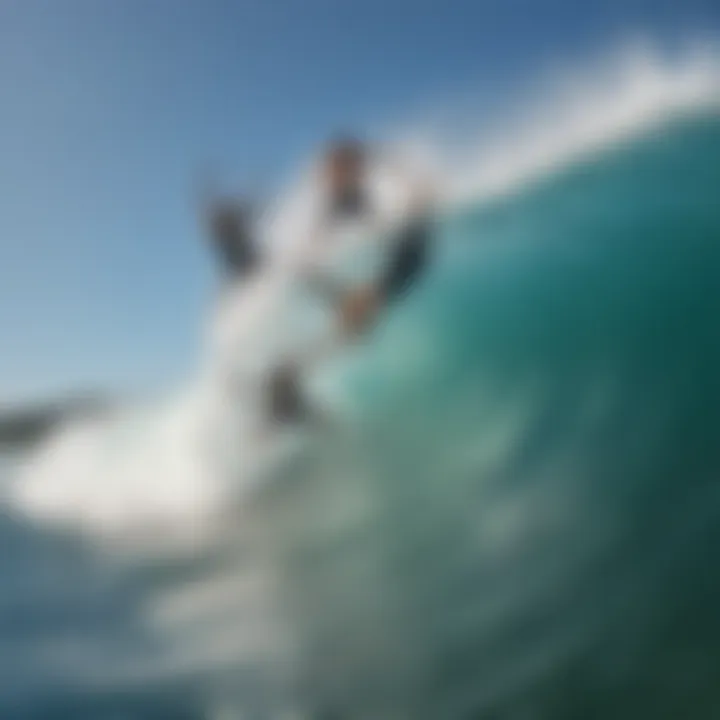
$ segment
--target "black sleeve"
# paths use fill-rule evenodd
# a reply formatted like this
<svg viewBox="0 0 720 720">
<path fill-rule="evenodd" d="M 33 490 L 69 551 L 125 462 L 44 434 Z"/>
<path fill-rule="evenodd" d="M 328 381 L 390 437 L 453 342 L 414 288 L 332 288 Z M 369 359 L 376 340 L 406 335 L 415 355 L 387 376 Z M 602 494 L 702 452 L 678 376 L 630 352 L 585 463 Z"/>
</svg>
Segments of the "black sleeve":
<svg viewBox="0 0 720 720">
<path fill-rule="evenodd" d="M 406 292 L 414 282 L 416 282 L 425 270 L 428 263 L 430 236 L 432 225 L 430 219 L 426 217 L 413 219 L 408 225 L 402 228 L 380 283 L 380 290 L 385 300 L 389 302 Z"/>
<path fill-rule="evenodd" d="M 210 229 L 215 249 L 223 272 L 237 279 L 248 276 L 256 270 L 261 263 L 260 252 L 253 236 L 250 214 L 248 209 L 235 207 L 225 208 L 220 207 L 210 219 L 211 225 Z"/>
</svg>

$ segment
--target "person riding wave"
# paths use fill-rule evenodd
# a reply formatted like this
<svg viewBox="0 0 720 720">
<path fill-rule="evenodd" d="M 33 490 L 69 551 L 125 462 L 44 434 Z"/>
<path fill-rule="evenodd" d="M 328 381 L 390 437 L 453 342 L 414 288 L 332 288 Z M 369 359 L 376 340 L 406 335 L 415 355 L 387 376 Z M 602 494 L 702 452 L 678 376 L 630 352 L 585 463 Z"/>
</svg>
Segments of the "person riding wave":
<svg viewBox="0 0 720 720">
<path fill-rule="evenodd" d="M 428 187 L 416 174 L 391 172 L 392 183 L 405 191 L 405 203 L 399 203 L 400 209 L 388 210 L 372 183 L 373 173 L 387 163 L 387 158 L 370 150 L 364 143 L 353 138 L 339 138 L 329 144 L 321 160 L 315 200 L 311 205 L 311 217 L 304 236 L 298 238 L 296 248 L 312 257 L 316 250 L 325 255 L 333 242 L 333 234 L 346 223 L 358 223 L 377 233 L 390 227 L 386 261 L 373 278 L 347 290 L 334 287 L 330 278 L 324 277 L 322 268 L 313 267 L 307 274 L 310 283 L 326 294 L 337 316 L 338 330 L 348 339 L 361 336 L 387 306 L 407 291 L 422 275 L 427 267 L 433 221 L 433 199 Z M 303 420 L 313 414 L 302 395 L 300 386 L 302 363 L 291 358 L 283 361 L 269 374 L 267 385 L 268 411 L 271 419 L 283 423 Z"/>
<path fill-rule="evenodd" d="M 225 282 L 241 291 L 260 275 L 271 276 L 278 266 L 293 267 L 290 275 L 299 276 L 310 291 L 322 296 L 335 318 L 335 334 L 348 341 L 361 336 L 388 305 L 399 297 L 421 277 L 427 266 L 432 225 L 433 200 L 426 184 L 408 173 L 390 172 L 392 184 L 405 191 L 405 202 L 395 203 L 395 210 L 389 210 L 372 181 L 377 169 L 388 165 L 387 158 L 354 138 L 344 137 L 331 141 L 320 159 L 319 174 L 312 186 L 312 199 L 302 198 L 306 221 L 291 225 L 292 247 L 281 247 L 278 254 L 267 247 L 260 248 L 252 205 L 248 202 L 217 200 L 207 204 L 206 215 L 210 234 Z M 328 268 L 311 260 L 330 255 L 339 244 L 332 238 L 347 224 L 360 225 L 368 233 L 388 235 L 385 261 L 372 278 L 348 288 L 338 283 Z M 275 358 L 266 374 L 262 393 L 266 418 L 283 425 L 307 421 L 316 415 L 302 394 L 301 382 L 305 364 L 303 358 L 291 354 Z"/>
</svg>

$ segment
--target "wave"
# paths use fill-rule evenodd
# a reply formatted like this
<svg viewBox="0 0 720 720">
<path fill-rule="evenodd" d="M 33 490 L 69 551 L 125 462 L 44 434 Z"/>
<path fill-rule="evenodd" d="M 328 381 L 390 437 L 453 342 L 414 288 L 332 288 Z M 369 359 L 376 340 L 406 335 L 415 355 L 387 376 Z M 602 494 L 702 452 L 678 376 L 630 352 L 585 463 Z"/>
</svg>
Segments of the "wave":
<svg viewBox="0 0 720 720">
<path fill-rule="evenodd" d="M 445 179 L 446 201 L 450 207 L 495 199 L 502 195 L 522 190 L 528 184 L 631 139 L 667 127 L 673 120 L 703 112 L 716 112 L 720 107 L 720 44 L 712 39 L 690 41 L 671 53 L 646 38 L 636 38 L 595 59 L 557 67 L 549 71 L 518 99 L 501 101 L 490 118 L 484 117 L 482 108 L 474 112 L 472 100 L 458 103 L 462 116 L 455 120 L 452 111 L 443 108 L 441 119 L 416 122 L 390 134 L 391 142 L 420 158 Z"/>
<path fill-rule="evenodd" d="M 471 148 L 505 153 L 514 173 L 497 174 L 471 157 L 456 159 L 443 142 L 414 144 L 420 157 L 434 155 L 447 185 L 447 215 L 437 239 L 444 249 L 462 243 L 465 253 L 440 253 L 437 272 L 380 327 L 372 342 L 315 375 L 318 395 L 340 410 L 332 436 L 316 433 L 263 464 L 250 487 L 248 459 L 263 454 L 239 441 L 238 423 L 253 420 L 254 400 L 230 395 L 223 380 L 237 350 L 225 341 L 264 333 L 263 312 L 231 301 L 196 383 L 173 396 L 67 426 L 31 458 L 7 496 L 13 524 L 0 517 L 0 533 L 13 552 L 3 555 L 4 590 L 0 629 L 8 688 L 0 692 L 0 713 L 19 691 L 50 705 L 75 693 L 70 716 L 150 715 L 153 700 L 202 718 L 211 710 L 278 717 L 289 706 L 354 708 L 350 716 L 458 717 L 525 713 L 592 715 L 599 701 L 612 717 L 625 717 L 628 686 L 655 687 L 654 698 L 698 688 L 714 701 L 716 654 L 707 637 L 718 602 L 711 585 L 717 530 L 717 355 L 718 181 L 719 125 L 697 117 L 672 129 L 677 117 L 716 112 L 716 55 L 696 50 L 683 58 L 630 73 L 643 63 L 623 52 L 603 66 L 618 67 L 616 81 L 592 87 L 592 68 L 581 84 L 595 110 L 580 114 L 549 101 L 553 113 L 577 118 L 571 149 L 541 155 L 546 130 L 525 110 L 509 128 L 526 128 L 528 142 L 467 141 Z M 686 686 L 686 651 L 672 657 L 662 632 L 678 634 L 681 651 L 692 646 L 696 685 Z M 592 155 L 595 161 L 550 179 L 551 172 Z M 651 78 L 641 104 L 635 95 L 640 77 Z M 291 217 L 296 194 L 294 188 L 281 203 Z M 672 618 L 692 618 L 690 636 Z M 370 702 L 405 712 L 377 712 Z M 509 192 L 517 193 L 508 203 L 492 203 Z M 526 193 L 527 182 L 546 181 Z M 272 346 L 257 344 L 258 358 Z"/>
<path fill-rule="evenodd" d="M 264 462 L 244 428 L 257 422 L 257 398 L 229 390 L 227 381 L 240 359 L 259 368 L 289 333 L 287 326 L 277 327 L 278 307 L 287 304 L 289 274 L 277 274 L 260 280 L 249 302 L 247 288 L 239 288 L 211 322 L 216 339 L 197 382 L 170 400 L 145 409 L 126 409 L 107 419 L 81 422 L 61 429 L 30 460 L 9 493 L 9 502 L 23 513 L 42 522 L 73 526 L 104 535 L 130 534 L 137 539 L 140 526 L 163 527 L 162 536 L 173 526 L 182 534 L 189 524 L 196 535 L 199 523 L 211 519 L 248 480 L 247 475 Z M 427 125 L 421 132 L 415 126 L 394 138 L 418 167 L 428 168 L 440 182 L 443 204 L 449 217 L 461 206 L 493 201 L 530 183 L 628 139 L 660 129 L 679 117 L 720 108 L 720 50 L 711 42 L 691 45 L 686 51 L 670 58 L 648 44 L 635 43 L 581 69 L 561 69 L 548 81 L 539 84 L 522 111 L 504 120 L 500 129 L 485 128 L 479 137 Z M 306 167 L 265 220 L 264 233 L 272 247 L 287 248 L 307 207 L 309 181 Z M 386 362 L 375 365 L 382 386 L 382 373 L 392 373 L 393 366 L 407 373 L 403 360 L 411 354 L 417 364 L 432 350 L 423 346 L 421 329 L 385 346 Z M 332 385 L 329 374 L 318 383 Z"/>
</svg>

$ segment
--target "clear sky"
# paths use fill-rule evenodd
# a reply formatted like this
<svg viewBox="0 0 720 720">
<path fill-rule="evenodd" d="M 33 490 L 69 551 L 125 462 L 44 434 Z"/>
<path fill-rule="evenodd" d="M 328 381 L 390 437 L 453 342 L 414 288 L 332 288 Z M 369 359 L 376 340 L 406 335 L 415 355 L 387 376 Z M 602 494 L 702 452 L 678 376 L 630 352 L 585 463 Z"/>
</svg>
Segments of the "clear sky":
<svg viewBox="0 0 720 720">
<path fill-rule="evenodd" d="M 330 132 L 347 128 L 358 131 L 406 116 L 454 95 L 478 93 L 489 99 L 533 75 L 547 62 L 590 55 L 637 31 L 662 40 L 720 27 L 720 3 L 714 0 L 193 0 L 0 0 L 0 402 L 79 388 L 141 388 L 169 384 L 191 368 L 197 354 L 201 321 L 211 296 L 212 273 L 191 203 L 193 182 L 200 170 L 213 165 L 229 177 L 271 185 Z"/>
</svg>

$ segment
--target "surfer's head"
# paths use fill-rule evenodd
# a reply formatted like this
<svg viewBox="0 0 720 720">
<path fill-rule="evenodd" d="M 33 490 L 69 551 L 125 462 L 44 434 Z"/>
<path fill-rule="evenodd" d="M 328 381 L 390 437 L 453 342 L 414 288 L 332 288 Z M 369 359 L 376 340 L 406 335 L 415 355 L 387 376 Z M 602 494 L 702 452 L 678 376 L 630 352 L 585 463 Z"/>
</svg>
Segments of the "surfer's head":
<svg viewBox="0 0 720 720">
<path fill-rule="evenodd" d="M 327 146 L 323 158 L 323 171 L 326 181 L 332 190 L 343 191 L 353 188 L 360 184 L 364 173 L 367 150 L 364 144 L 358 139 L 348 136 L 334 138 Z"/>
</svg>

